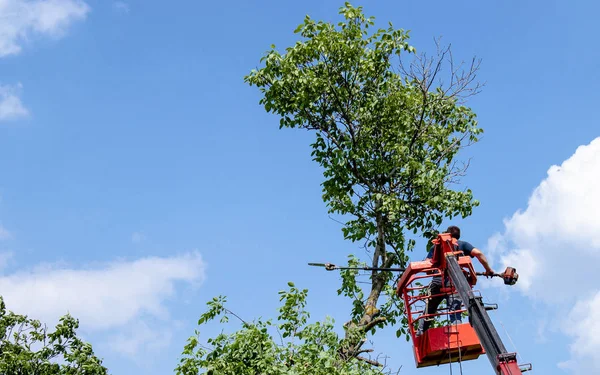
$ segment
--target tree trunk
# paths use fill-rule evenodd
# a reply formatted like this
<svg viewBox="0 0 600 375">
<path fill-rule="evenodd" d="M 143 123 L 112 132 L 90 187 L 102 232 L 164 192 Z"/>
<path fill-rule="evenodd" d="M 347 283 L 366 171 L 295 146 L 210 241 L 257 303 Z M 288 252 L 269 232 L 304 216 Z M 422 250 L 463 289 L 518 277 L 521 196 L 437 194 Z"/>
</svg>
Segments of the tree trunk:
<svg viewBox="0 0 600 375">
<path fill-rule="evenodd" d="M 376 325 L 385 321 L 385 317 L 377 317 L 379 311 L 376 306 L 379 299 L 387 280 L 386 274 L 382 271 L 372 271 L 371 281 L 372 281 L 370 293 L 365 303 L 363 315 L 357 324 L 351 321 L 346 323 L 347 330 L 346 333 L 346 338 L 349 342 L 347 353 L 342 353 L 347 357 L 356 357 L 364 361 L 364 358 L 358 356 L 365 341 L 364 339 L 352 338 L 351 333 L 354 329 L 359 329 L 363 334 L 367 332 Z M 384 219 L 379 210 L 376 214 L 377 236 L 375 251 L 373 255 L 373 267 L 389 268 L 393 265 L 394 257 L 387 257 L 385 232 L 384 227 Z M 376 204 L 376 210 L 379 208 L 380 204 Z M 371 363 L 375 365 L 381 365 L 377 363 Z M 370 363 L 374 361 L 367 361 Z"/>
</svg>

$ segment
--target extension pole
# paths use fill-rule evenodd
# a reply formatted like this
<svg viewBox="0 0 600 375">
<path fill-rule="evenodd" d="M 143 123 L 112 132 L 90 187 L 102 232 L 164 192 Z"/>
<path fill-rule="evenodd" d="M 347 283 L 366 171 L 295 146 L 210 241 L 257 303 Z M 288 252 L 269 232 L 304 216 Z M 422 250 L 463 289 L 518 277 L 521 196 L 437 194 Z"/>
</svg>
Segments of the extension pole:
<svg viewBox="0 0 600 375">
<path fill-rule="evenodd" d="M 382 271 L 399 272 L 403 272 L 406 270 L 403 268 L 389 268 L 367 267 L 343 267 L 337 266 L 333 264 L 327 263 L 308 263 L 309 266 L 313 266 L 324 267 L 327 271 L 340 270 L 353 270 L 376 271 Z"/>
</svg>

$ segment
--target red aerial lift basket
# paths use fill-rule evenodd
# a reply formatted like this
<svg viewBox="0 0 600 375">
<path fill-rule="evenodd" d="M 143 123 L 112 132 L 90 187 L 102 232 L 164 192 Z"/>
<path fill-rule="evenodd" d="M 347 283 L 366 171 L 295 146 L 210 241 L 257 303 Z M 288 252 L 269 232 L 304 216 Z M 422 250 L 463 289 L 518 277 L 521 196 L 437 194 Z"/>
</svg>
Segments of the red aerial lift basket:
<svg viewBox="0 0 600 375">
<path fill-rule="evenodd" d="M 485 352 L 475 331 L 471 325 L 467 323 L 428 329 L 420 336 L 416 336 L 416 328 L 421 320 L 451 313 L 461 313 L 466 310 L 454 310 L 440 309 L 436 314 L 427 314 L 424 305 L 428 298 L 427 287 L 433 277 L 437 276 L 444 277 L 446 255 L 456 256 L 462 254 L 455 251 L 456 241 L 448 234 L 440 234 L 437 240 L 432 241 L 438 248 L 432 260 L 410 263 L 397 284 L 397 295 L 403 299 L 405 311 L 408 320 L 409 332 L 412 338 L 415 361 L 418 368 L 475 359 Z M 459 256 L 458 263 L 471 286 L 475 285 L 477 278 L 471 259 L 467 256 Z M 443 288 L 438 296 L 450 295 L 456 292 L 453 287 Z"/>
</svg>

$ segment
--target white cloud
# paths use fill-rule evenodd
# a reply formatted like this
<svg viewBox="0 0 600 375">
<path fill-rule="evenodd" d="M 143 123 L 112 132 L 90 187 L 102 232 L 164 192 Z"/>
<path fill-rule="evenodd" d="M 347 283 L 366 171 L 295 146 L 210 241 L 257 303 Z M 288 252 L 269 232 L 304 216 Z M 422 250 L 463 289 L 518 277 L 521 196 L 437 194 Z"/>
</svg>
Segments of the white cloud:
<svg viewBox="0 0 600 375">
<path fill-rule="evenodd" d="M 183 255 L 164 258 L 150 257 L 128 262 L 120 261 L 93 268 L 75 269 L 60 265 L 39 264 L 27 272 L 23 271 L 0 277 L 0 290 L 9 310 L 38 319 L 50 326 L 56 324 L 60 316 L 69 313 L 80 321 L 81 335 L 87 342 L 92 333 L 97 340 L 92 342 L 104 350 L 110 350 L 143 364 L 149 364 L 148 356 L 158 353 L 170 344 L 173 333 L 178 323 L 171 320 L 167 301 L 175 296 L 177 284 L 183 284 L 195 288 L 203 282 L 205 275 L 205 265 L 197 251 Z M 0 254 L 0 267 L 11 259 L 12 253 Z"/>
<path fill-rule="evenodd" d="M 57 38 L 62 36 L 73 22 L 84 19 L 91 8 L 82 0 L 0 0 L 0 13 L 1 17 L 0 28 L 0 57 L 20 53 L 22 49 L 22 44 L 35 36 L 42 35 Z"/>
<path fill-rule="evenodd" d="M 197 285 L 204 280 L 204 264 L 198 252 L 169 258 L 150 257 L 130 262 L 114 262 L 101 268 L 89 269 L 74 269 L 52 266 L 39 267 L 29 272 L 20 272 L 0 277 L 0 289 L 8 307 L 15 312 L 27 314 L 50 324 L 68 312 L 80 320 L 82 328 L 91 331 L 103 330 L 123 326 L 145 316 L 151 316 L 161 319 L 167 319 L 170 314 L 164 302 L 175 294 L 175 283 L 180 282 Z"/>
<path fill-rule="evenodd" d="M 520 275 L 518 286 L 522 292 L 533 300 L 542 302 L 558 315 L 569 316 L 568 322 L 562 327 L 564 333 L 573 337 L 571 349 L 572 359 L 560 363 L 559 367 L 580 374 L 600 371 L 600 359 L 597 355 L 600 351 L 600 283 L 593 282 L 600 260 L 600 157 L 600 137 L 588 145 L 580 146 L 573 155 L 559 166 L 552 166 L 548 171 L 548 175 L 533 192 L 524 211 L 518 211 L 506 221 L 504 234 L 494 236 L 488 243 L 491 252 L 498 255 L 503 265 L 516 267 Z"/>
<path fill-rule="evenodd" d="M 0 121 L 5 120 L 9 120 L 27 116 L 29 112 L 22 103 L 20 97 L 20 93 L 22 86 L 20 83 L 16 85 L 0 85 Z"/>
<path fill-rule="evenodd" d="M 117 12 L 123 14 L 125 14 L 129 13 L 130 9 L 129 5 L 126 2 L 122 1 L 116 1 L 114 2 L 113 3 L 113 9 Z"/>
<path fill-rule="evenodd" d="M 578 365 L 583 360 L 591 360 L 590 366 L 596 370 L 600 369 L 600 356 L 598 356 L 600 345 L 600 289 L 596 294 L 590 297 L 578 301 L 572 310 L 568 318 L 564 323 L 564 330 L 568 335 L 572 336 L 574 340 L 570 347 L 572 353 L 578 360 L 574 362 Z M 597 284 L 596 288 L 600 288 Z"/>
<path fill-rule="evenodd" d="M 85 18 L 91 9 L 83 0 L 0 0 L 0 57 L 19 54 L 22 50 L 23 44 L 38 36 L 45 36 L 55 38 L 59 38 L 63 36 L 71 24 Z M 26 117 L 30 113 L 23 104 L 19 95 L 22 85 L 18 84 L 13 86 L 7 85 L 0 85 L 0 121 Z"/>
</svg>

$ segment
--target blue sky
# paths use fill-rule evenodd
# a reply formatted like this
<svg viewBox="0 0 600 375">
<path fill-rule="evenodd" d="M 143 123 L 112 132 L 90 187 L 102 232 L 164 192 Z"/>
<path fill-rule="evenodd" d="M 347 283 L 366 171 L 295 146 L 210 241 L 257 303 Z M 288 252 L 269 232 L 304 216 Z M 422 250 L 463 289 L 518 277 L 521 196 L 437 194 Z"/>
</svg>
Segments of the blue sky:
<svg viewBox="0 0 600 375">
<path fill-rule="evenodd" d="M 243 76 L 258 65 L 260 57 L 273 43 L 282 49 L 295 42 L 294 28 L 306 15 L 335 22 L 341 2 L 326 1 L 198 2 L 39 0 L 0 0 L 0 257 L 2 268 L 0 291 L 10 308 L 51 322 L 68 310 L 81 319 L 81 334 L 92 343 L 113 374 L 169 374 L 206 301 L 219 293 L 228 296 L 230 308 L 245 318 L 275 316 L 279 290 L 290 280 L 310 290 L 309 307 L 315 320 L 331 314 L 340 324 L 346 320 L 348 301 L 335 298 L 338 276 L 305 266 L 308 261 L 343 262 L 347 253 L 360 251 L 354 244 L 343 242 L 339 224 L 329 219 L 320 197 L 321 172 L 309 157 L 312 134 L 278 129 L 278 120 L 258 106 L 259 92 L 243 84 Z M 413 2 L 379 1 L 365 4 L 365 13 L 411 31 L 411 43 L 419 50 L 430 50 L 437 35 L 453 45 L 455 57 L 467 59 L 475 55 L 483 59 L 480 78 L 487 83 L 484 91 L 470 102 L 486 132 L 482 141 L 462 154 L 473 159 L 465 181 L 482 203 L 471 218 L 460 222 L 465 238 L 491 255 L 498 269 L 508 262 L 521 272 L 521 285 L 508 289 L 482 281 L 485 298 L 501 305 L 492 315 L 510 350 L 516 346 L 524 362 L 532 362 L 538 374 L 585 374 L 600 370 L 597 354 L 600 344 L 590 332 L 600 332 L 600 295 L 597 285 L 588 281 L 599 259 L 600 195 L 595 187 L 600 180 L 600 127 L 593 111 L 597 105 L 599 78 L 595 28 L 599 5 L 595 1 L 565 2 Z M 390 356 L 390 365 L 403 366 L 402 373 L 423 375 L 447 372 L 447 368 L 414 369 L 410 344 L 394 338 L 393 328 L 376 336 L 373 348 Z M 469 373 L 490 373 L 489 363 L 485 357 L 462 366 Z M 578 281 L 577 293 L 568 288 Z M 220 328 L 209 327 L 207 335 Z"/>
</svg>

